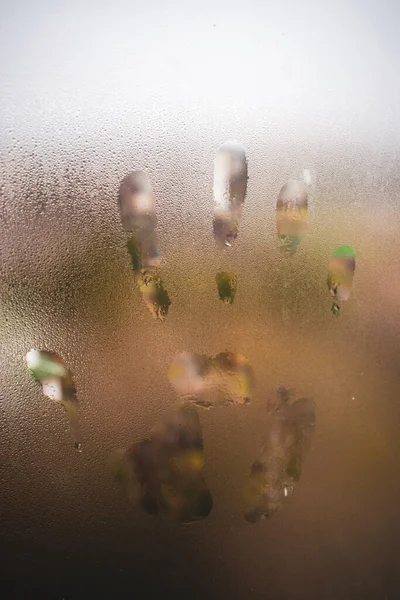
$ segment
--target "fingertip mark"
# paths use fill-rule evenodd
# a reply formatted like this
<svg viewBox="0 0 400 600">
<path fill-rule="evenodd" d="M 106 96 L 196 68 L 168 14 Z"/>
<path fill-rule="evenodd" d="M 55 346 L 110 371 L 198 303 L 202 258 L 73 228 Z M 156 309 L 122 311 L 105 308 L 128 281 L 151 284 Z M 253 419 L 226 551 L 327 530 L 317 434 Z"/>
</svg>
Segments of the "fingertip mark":
<svg viewBox="0 0 400 600">
<path fill-rule="evenodd" d="M 127 249 L 131 259 L 132 269 L 135 275 L 139 289 L 145 302 L 153 316 L 163 321 L 167 314 L 171 302 L 158 270 L 160 262 L 156 231 L 157 222 L 155 197 L 149 176 L 143 171 L 134 171 L 125 177 L 121 182 L 118 197 L 118 202 L 122 225 L 125 230 L 130 232 L 127 242 Z"/>
</svg>

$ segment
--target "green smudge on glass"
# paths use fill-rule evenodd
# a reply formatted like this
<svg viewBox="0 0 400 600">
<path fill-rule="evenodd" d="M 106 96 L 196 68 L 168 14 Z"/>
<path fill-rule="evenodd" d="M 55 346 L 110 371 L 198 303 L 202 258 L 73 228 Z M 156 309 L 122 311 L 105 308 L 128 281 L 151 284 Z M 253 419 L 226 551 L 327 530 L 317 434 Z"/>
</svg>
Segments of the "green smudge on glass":
<svg viewBox="0 0 400 600">
<path fill-rule="evenodd" d="M 171 302 L 167 291 L 163 285 L 161 278 L 157 278 L 154 283 L 154 289 L 155 293 L 154 298 L 154 302 L 159 308 L 159 310 L 164 317 L 167 313 Z"/>
<path fill-rule="evenodd" d="M 144 300 L 154 317 L 163 320 L 167 314 L 171 302 L 167 291 L 160 276 L 156 270 L 148 270 L 142 269 L 141 275 L 137 281 Z"/>
<path fill-rule="evenodd" d="M 232 304 L 234 300 L 236 292 L 237 286 L 237 278 L 236 274 L 229 272 L 219 272 L 216 276 L 216 281 L 218 290 L 219 298 L 225 303 Z"/>
<path fill-rule="evenodd" d="M 353 258 L 355 258 L 355 253 L 351 246 L 341 246 L 336 249 L 333 254 L 334 257 Z"/>
<path fill-rule="evenodd" d="M 42 380 L 57 377 L 62 378 L 67 376 L 68 372 L 64 365 L 60 363 L 58 357 L 52 353 L 46 352 L 41 352 L 33 350 L 28 353 L 27 358 L 28 367 L 32 375 L 37 382 L 42 382 Z"/>
<path fill-rule="evenodd" d="M 141 259 L 141 250 L 139 242 L 134 235 L 127 241 L 127 247 L 131 260 L 132 267 L 134 272 L 139 272 L 142 266 Z"/>
</svg>

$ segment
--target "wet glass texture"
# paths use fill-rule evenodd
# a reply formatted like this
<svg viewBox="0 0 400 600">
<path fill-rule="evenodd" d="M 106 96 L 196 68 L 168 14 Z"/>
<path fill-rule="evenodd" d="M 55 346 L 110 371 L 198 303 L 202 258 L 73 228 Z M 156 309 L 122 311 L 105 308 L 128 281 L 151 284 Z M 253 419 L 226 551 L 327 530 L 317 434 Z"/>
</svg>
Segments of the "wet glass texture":
<svg viewBox="0 0 400 600">
<path fill-rule="evenodd" d="M 199 598 L 239 600 L 389 600 L 400 597 L 399 548 L 400 366 L 400 134 L 399 41 L 400 3 L 394 0 L 228 2 L 220 0 L 162 2 L 17 0 L 3 4 L 0 25 L 0 467 L 1 593 L 5 599 Z"/>
</svg>

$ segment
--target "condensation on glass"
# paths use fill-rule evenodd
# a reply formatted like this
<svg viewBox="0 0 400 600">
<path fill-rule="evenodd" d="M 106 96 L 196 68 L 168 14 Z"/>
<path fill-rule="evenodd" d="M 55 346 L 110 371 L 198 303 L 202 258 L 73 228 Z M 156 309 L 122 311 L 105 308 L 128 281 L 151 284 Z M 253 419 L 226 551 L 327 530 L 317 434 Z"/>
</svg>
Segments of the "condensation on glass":
<svg viewBox="0 0 400 600">
<path fill-rule="evenodd" d="M 4 3 L 0 27 L 2 93 L 0 97 L 0 516 L 4 598 L 198 597 L 237 600 L 266 598 L 320 600 L 398 598 L 400 586 L 398 509 L 400 284 L 399 202 L 400 138 L 398 2 L 257 2 L 250 4 L 206 0 L 196 8 L 190 2 L 22 2 Z M 35 383 L 27 366 L 26 355 L 33 348 L 49 370 Z M 77 388 L 81 435 L 73 429 L 64 408 Z M 132 502 L 120 493 L 107 466 L 119 447 L 120 481 Z M 280 410 L 265 410 L 272 392 L 281 385 Z M 84 451 L 79 455 L 73 447 L 82 440 Z M 317 419 L 312 426 L 311 398 Z M 286 402 L 283 390 L 294 390 Z"/>
</svg>

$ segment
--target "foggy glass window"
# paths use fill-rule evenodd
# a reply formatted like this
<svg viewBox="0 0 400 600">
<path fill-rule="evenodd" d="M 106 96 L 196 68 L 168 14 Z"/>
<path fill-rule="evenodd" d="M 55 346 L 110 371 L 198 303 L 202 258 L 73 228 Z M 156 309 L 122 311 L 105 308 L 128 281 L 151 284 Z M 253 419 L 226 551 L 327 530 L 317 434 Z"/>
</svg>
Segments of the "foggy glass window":
<svg viewBox="0 0 400 600">
<path fill-rule="evenodd" d="M 385 600 L 399 598 L 398 548 L 400 540 L 398 464 L 400 452 L 400 301 L 399 175 L 400 171 L 399 3 L 394 1 L 302 2 L 177 2 L 17 0 L 3 5 L 0 23 L 0 336 L 0 498 L 2 599 L 185 598 L 304 600 Z"/>
</svg>

